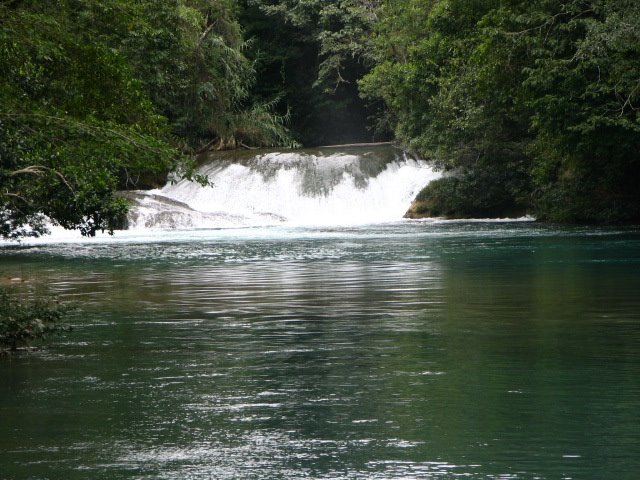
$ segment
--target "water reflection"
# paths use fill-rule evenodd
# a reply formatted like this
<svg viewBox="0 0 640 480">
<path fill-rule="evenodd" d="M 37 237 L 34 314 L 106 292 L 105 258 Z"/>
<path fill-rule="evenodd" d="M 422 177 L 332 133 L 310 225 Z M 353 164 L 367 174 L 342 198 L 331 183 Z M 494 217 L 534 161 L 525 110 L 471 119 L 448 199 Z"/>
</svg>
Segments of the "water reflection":
<svg viewBox="0 0 640 480">
<path fill-rule="evenodd" d="M 1 275 L 18 270 L 66 297 L 83 300 L 73 335 L 42 352 L 0 364 L 1 451 L 10 452 L 10 460 L 0 459 L 0 469 L 10 478 L 45 478 L 63 474 L 68 478 L 453 478 L 634 478 L 639 462 L 640 353 L 639 238 L 614 232 L 602 241 L 598 235 L 552 234 L 538 226 L 459 226 L 456 235 L 413 224 L 368 230 L 296 238 L 145 245 L 99 245 L 78 249 L 52 245 L 2 255 Z"/>
</svg>

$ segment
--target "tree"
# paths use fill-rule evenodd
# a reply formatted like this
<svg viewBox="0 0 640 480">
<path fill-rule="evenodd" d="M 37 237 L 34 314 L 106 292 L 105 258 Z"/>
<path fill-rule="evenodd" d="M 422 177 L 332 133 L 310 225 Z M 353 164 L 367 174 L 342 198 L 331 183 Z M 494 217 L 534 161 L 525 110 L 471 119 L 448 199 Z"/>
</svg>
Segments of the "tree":
<svg viewBox="0 0 640 480">
<path fill-rule="evenodd" d="M 437 165 L 453 174 L 431 185 L 430 190 L 420 196 L 427 204 L 422 207 L 425 212 L 457 216 L 496 216 L 523 211 L 527 206 L 528 180 L 528 158 L 524 151 L 527 136 L 526 115 L 518 108 L 518 93 L 513 88 L 519 76 L 520 62 L 508 44 L 486 23 L 487 16 L 498 7 L 499 2 L 487 1 L 436 0 L 427 2 L 386 3 L 380 13 L 381 17 L 376 43 L 378 64 L 361 82 L 362 93 L 369 97 L 382 96 L 391 111 L 390 121 L 398 139 L 407 148 L 435 161 Z M 461 198 L 451 200 L 451 194 Z"/>
<path fill-rule="evenodd" d="M 154 112 L 153 107 L 144 94 L 141 82 L 136 79 L 121 55 L 101 43 L 81 41 L 69 26 L 73 10 L 70 4 L 60 6 L 56 17 L 39 5 L 24 2 L 13 8 L 1 5 L 2 30 L 0 34 L 0 232 L 4 237 L 43 233 L 43 214 L 66 228 L 76 228 L 91 236 L 98 230 L 111 230 L 120 225 L 126 210 L 126 203 L 115 194 L 121 178 L 131 179 L 147 171 L 156 172 L 177 167 L 179 153 L 165 140 L 166 122 Z"/>
<path fill-rule="evenodd" d="M 546 0 L 526 1 L 484 1 L 437 0 L 426 2 L 385 3 L 376 44 L 378 64 L 362 82 L 363 94 L 382 97 L 389 107 L 396 136 L 409 148 L 433 159 L 452 174 L 428 187 L 421 195 L 424 203 L 421 208 L 457 216 L 500 215 L 528 210 L 541 219 L 568 222 L 630 222 L 640 220 L 640 199 L 633 180 L 639 175 L 639 118 L 638 111 L 640 6 L 630 0 L 576 0 L 560 3 Z"/>
<path fill-rule="evenodd" d="M 0 236 L 38 235 L 44 231 L 45 218 L 66 228 L 79 229 L 85 236 L 122 226 L 128 203 L 116 193 L 118 189 L 149 184 L 149 177 L 159 179 L 174 170 L 193 178 L 193 161 L 183 153 L 210 146 L 227 147 L 241 143 L 270 144 L 291 143 L 283 124 L 286 118 L 272 113 L 269 104 L 251 104 L 249 93 L 254 78 L 252 64 L 242 55 L 243 41 L 232 2 L 225 0 L 170 0 L 166 2 L 113 0 L 61 0 L 54 2 L 25 1 L 0 3 Z"/>
<path fill-rule="evenodd" d="M 236 2 L 225 0 L 174 0 L 169 2 L 144 2 L 140 16 L 144 21 L 139 24 L 134 32 L 127 34 L 124 40 L 124 53 L 130 60 L 139 77 L 143 79 L 153 102 L 168 119 L 175 134 L 196 149 L 208 144 L 217 143 L 218 148 L 234 147 L 244 142 L 256 145 L 293 144 L 284 125 L 288 119 L 286 115 L 275 115 L 271 102 L 251 103 L 251 91 L 255 82 L 255 69 L 243 53 L 246 47 L 240 26 L 236 20 Z"/>
<path fill-rule="evenodd" d="M 281 112 L 291 110 L 293 127 L 304 144 L 336 143 L 371 139 L 374 135 L 367 131 L 368 117 L 376 113 L 375 107 L 369 107 L 359 98 L 357 81 L 372 67 L 370 37 L 379 2 L 375 0 L 338 0 L 329 2 L 316 0 L 302 2 L 294 1 L 244 0 L 241 18 L 247 37 L 255 40 L 250 45 L 249 54 L 256 62 L 259 78 L 257 96 L 262 99 L 279 99 Z"/>
<path fill-rule="evenodd" d="M 536 212 L 541 219 L 569 222 L 632 222 L 640 220 L 640 195 L 636 183 L 640 170 L 640 8 L 637 2 L 624 0 L 588 1 L 575 0 L 561 5 L 538 1 L 530 14 L 518 18 L 523 34 L 517 35 L 520 43 L 527 42 L 536 53 L 535 59 L 525 71 L 524 87 L 528 93 L 528 104 L 532 111 L 531 128 L 536 135 L 529 148 L 536 159 L 532 171 L 536 187 Z"/>
</svg>

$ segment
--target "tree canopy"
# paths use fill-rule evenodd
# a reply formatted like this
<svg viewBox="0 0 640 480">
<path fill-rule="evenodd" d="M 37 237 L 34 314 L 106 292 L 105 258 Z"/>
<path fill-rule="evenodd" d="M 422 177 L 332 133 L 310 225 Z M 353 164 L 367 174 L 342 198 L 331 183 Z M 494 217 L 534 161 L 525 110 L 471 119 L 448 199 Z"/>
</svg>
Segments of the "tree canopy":
<svg viewBox="0 0 640 480">
<path fill-rule="evenodd" d="M 381 20 L 377 25 L 376 67 L 361 83 L 364 95 L 384 97 L 397 138 L 410 148 L 435 160 L 454 174 L 431 185 L 421 196 L 425 212 L 459 216 L 498 215 L 518 211 L 529 211 L 541 219 L 566 222 L 627 222 L 640 220 L 640 199 L 635 183 L 639 173 L 640 115 L 638 110 L 640 97 L 640 4 L 627 0 L 575 0 L 563 3 L 548 1 L 449 0 L 418 1 L 386 2 L 380 10 Z"/>
<path fill-rule="evenodd" d="M 173 169 L 189 174 L 189 159 L 184 155 L 205 145 L 234 146 L 242 142 L 264 145 L 291 143 L 282 117 L 272 113 L 268 104 L 251 103 L 250 90 L 255 78 L 253 66 L 243 53 L 244 43 L 233 2 L 224 0 L 169 0 L 165 2 L 113 0 L 0 1 L 0 236 L 10 236 L 42 233 L 45 217 L 67 228 L 76 228 L 91 236 L 98 230 L 112 230 L 122 223 L 128 205 L 117 194 L 117 189 L 144 183 Z"/>
<path fill-rule="evenodd" d="M 640 198 L 635 184 L 640 171 L 640 4 L 632 0 L 426 0 L 280 0 L 134 0 L 0 0 L 0 237 L 42 233 L 46 219 L 88 235 L 120 226 L 128 206 L 117 190 L 158 184 L 171 169 L 193 176 L 192 153 L 209 148 L 334 143 L 394 138 L 404 147 L 431 160 L 448 173 L 443 179 L 431 183 L 420 195 L 417 213 L 466 217 L 530 213 L 543 220 L 567 222 L 637 222 L 640 218 Z"/>
<path fill-rule="evenodd" d="M 261 99 L 279 98 L 282 111 L 291 110 L 292 128 L 300 141 L 306 145 L 367 141 L 377 138 L 386 138 L 389 132 L 373 130 L 378 104 L 369 105 L 359 97 L 358 80 L 373 67 L 372 35 L 380 0 L 307 0 L 303 2 L 295 0 L 244 0 L 241 20 L 246 30 L 245 35 L 252 40 L 247 54 L 255 60 L 259 79 L 255 95 Z"/>
</svg>

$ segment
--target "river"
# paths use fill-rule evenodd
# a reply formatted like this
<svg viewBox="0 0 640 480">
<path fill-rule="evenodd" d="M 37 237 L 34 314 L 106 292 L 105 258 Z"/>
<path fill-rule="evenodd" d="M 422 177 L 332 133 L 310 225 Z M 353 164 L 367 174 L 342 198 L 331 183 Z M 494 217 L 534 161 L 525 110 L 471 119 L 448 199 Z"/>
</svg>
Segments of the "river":
<svg viewBox="0 0 640 480">
<path fill-rule="evenodd" d="M 80 306 L 70 319 L 74 330 L 38 351 L 0 359 L 0 479 L 362 479 L 467 478 L 480 479 L 636 479 L 640 468 L 640 232 L 636 229 L 555 227 L 528 222 L 473 222 L 399 221 L 355 226 L 287 226 L 118 233 L 114 238 L 0 247 L 0 278 L 21 277 L 23 287 L 52 292 Z"/>
</svg>

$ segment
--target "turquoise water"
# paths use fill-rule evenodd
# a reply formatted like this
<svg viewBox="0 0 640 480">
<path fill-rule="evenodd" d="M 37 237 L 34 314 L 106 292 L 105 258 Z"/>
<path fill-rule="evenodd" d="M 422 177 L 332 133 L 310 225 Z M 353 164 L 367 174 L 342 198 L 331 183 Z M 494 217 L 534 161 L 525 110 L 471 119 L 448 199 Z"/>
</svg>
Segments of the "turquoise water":
<svg viewBox="0 0 640 480">
<path fill-rule="evenodd" d="M 636 479 L 640 470 L 640 232 L 630 229 L 564 228 L 527 223 L 406 222 L 357 228 L 285 228 L 160 232 L 149 236 L 121 235 L 109 240 L 0 248 L 0 278 L 22 277 L 21 287 L 54 292 L 81 307 L 71 318 L 75 330 L 40 351 L 0 360 L 0 479 L 410 479 L 415 478 Z"/>
</svg>

